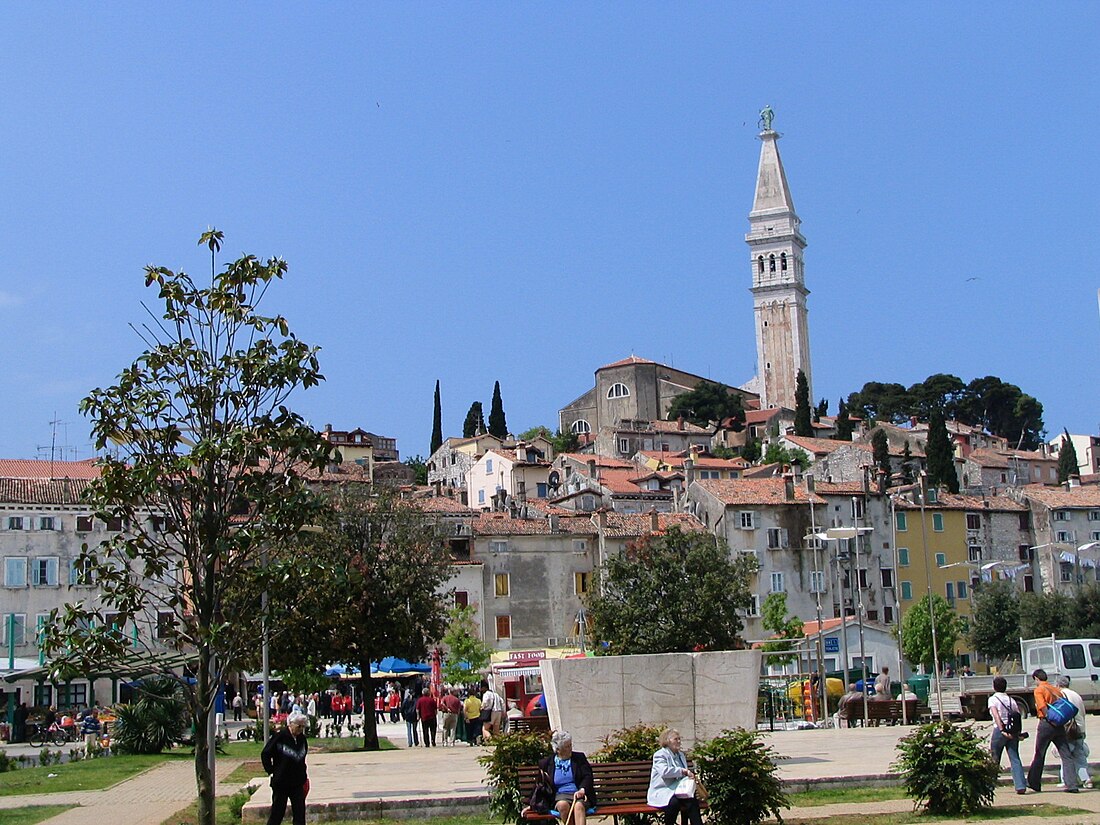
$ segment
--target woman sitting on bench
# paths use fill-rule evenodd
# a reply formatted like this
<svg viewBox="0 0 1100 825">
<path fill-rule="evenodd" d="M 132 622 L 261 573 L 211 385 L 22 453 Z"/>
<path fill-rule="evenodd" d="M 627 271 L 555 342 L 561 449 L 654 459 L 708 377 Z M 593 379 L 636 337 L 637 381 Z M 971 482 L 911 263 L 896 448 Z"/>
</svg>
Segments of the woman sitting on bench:
<svg viewBox="0 0 1100 825">
<path fill-rule="evenodd" d="M 565 731 L 555 731 L 550 739 L 555 756 L 541 759 L 538 765 L 544 785 L 549 785 L 554 793 L 554 805 L 550 813 L 573 825 L 586 825 L 586 815 L 595 812 L 596 799 L 592 768 L 584 753 L 572 751 L 572 735 Z M 531 809 L 529 805 L 521 814 L 525 814 Z"/>
<path fill-rule="evenodd" d="M 695 774 L 688 768 L 686 759 L 681 750 L 682 741 L 681 734 L 676 729 L 666 729 L 660 736 L 658 741 L 660 748 L 653 756 L 650 784 L 647 795 L 648 805 L 664 809 L 664 825 L 675 825 L 681 814 L 686 814 L 692 825 L 703 825 L 700 808 L 693 782 L 689 796 L 679 785 L 685 778 L 695 780 Z"/>
</svg>

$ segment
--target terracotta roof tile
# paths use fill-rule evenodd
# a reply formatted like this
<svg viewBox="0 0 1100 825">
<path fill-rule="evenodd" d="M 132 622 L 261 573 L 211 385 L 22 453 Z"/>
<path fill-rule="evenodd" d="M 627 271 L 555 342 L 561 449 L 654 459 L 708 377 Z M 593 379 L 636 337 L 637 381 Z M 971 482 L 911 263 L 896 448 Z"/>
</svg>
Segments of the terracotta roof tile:
<svg viewBox="0 0 1100 825">
<path fill-rule="evenodd" d="M 804 484 L 799 483 L 793 484 L 793 498 L 787 499 L 786 480 L 778 476 L 773 478 L 720 480 L 707 479 L 695 482 L 725 505 L 761 505 L 808 504 L 809 500 Z M 821 504 L 825 501 L 815 494 L 812 499 L 815 504 Z"/>
<path fill-rule="evenodd" d="M 849 442 L 840 441 L 791 435 L 785 435 L 784 438 L 791 443 L 807 451 L 814 455 L 821 455 L 831 453 L 843 446 L 847 446 Z"/>
<path fill-rule="evenodd" d="M 1006 496 L 990 496 L 986 497 L 939 492 L 935 503 L 926 504 L 926 510 L 962 510 L 979 511 L 983 510 L 1020 512 L 1028 509 L 1026 506 Z M 920 510 L 920 504 L 907 498 L 899 497 L 894 504 L 900 509 L 913 510 Z"/>
<path fill-rule="evenodd" d="M 550 519 L 544 517 L 521 519 L 502 513 L 486 513 L 474 518 L 471 524 L 474 535 L 479 536 L 538 535 L 552 535 Z M 557 534 L 594 535 L 598 532 L 589 514 L 581 516 L 564 516 L 557 519 Z"/>
<path fill-rule="evenodd" d="M 36 478 L 32 479 L 0 477 L 0 502 L 21 505 L 72 505 L 81 503 L 81 497 L 91 479 L 68 478 L 54 479 Z"/>
<path fill-rule="evenodd" d="M 1039 485 L 1028 485 L 1022 488 L 1025 496 L 1035 500 L 1052 509 L 1091 508 L 1100 508 L 1100 487 L 1093 485 L 1072 488 L 1068 490 L 1063 487 L 1047 487 Z"/>
<path fill-rule="evenodd" d="M 648 535 L 652 533 L 652 513 L 631 514 L 608 512 L 606 516 L 606 536 L 620 538 Z M 707 528 L 691 514 L 681 513 L 657 513 L 658 533 L 664 533 L 674 526 L 686 532 L 702 532 Z"/>
<path fill-rule="evenodd" d="M 98 478 L 101 470 L 94 459 L 75 461 L 50 461 L 15 459 L 0 459 L 0 478 L 25 479 L 59 479 L 63 478 L 84 479 Z"/>
<path fill-rule="evenodd" d="M 638 364 L 656 364 L 657 362 L 642 358 L 640 358 L 632 354 L 632 355 L 624 359 L 603 366 L 599 369 L 605 369 Z"/>
<path fill-rule="evenodd" d="M 654 432 L 673 433 L 679 432 L 691 434 L 709 434 L 710 430 L 691 423 L 685 420 L 682 424 L 677 420 L 669 421 L 658 419 L 651 422 Z"/>
</svg>

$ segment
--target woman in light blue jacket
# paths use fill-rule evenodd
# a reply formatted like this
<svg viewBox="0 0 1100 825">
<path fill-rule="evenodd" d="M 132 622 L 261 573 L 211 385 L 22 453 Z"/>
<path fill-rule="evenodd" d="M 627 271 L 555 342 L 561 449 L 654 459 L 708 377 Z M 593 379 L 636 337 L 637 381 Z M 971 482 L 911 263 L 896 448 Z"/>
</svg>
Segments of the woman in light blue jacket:
<svg viewBox="0 0 1100 825">
<path fill-rule="evenodd" d="M 647 803 L 654 807 L 664 809 L 664 825 L 675 825 L 682 812 L 687 814 L 691 825 L 702 825 L 702 819 L 698 800 L 693 796 L 676 796 L 676 789 L 681 780 L 685 778 L 695 779 L 695 774 L 688 768 L 686 758 L 681 750 L 682 740 L 680 733 L 674 729 L 666 729 L 659 737 L 660 749 L 654 752 L 651 773 L 651 778 L 647 796 Z"/>
</svg>

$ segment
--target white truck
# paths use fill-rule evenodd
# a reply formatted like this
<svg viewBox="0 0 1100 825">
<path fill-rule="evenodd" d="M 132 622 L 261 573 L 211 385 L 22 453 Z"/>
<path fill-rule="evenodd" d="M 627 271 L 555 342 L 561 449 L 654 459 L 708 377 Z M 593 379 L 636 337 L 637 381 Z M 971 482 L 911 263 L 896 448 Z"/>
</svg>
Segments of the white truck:
<svg viewBox="0 0 1100 825">
<path fill-rule="evenodd" d="M 1029 713 L 1034 714 L 1033 681 L 1030 674 L 1040 668 L 1045 669 L 1052 683 L 1057 675 L 1069 676 L 1071 688 L 1081 695 L 1089 712 L 1100 713 L 1100 639 L 1058 639 L 1053 636 L 1044 638 L 1021 640 L 1022 673 L 1004 675 L 1008 684 L 1007 692 L 1025 705 Z M 987 701 L 992 692 L 992 675 L 964 676 L 956 680 L 943 680 L 941 686 L 946 710 L 950 696 L 957 696 L 962 713 L 968 717 L 984 719 L 988 718 Z"/>
</svg>

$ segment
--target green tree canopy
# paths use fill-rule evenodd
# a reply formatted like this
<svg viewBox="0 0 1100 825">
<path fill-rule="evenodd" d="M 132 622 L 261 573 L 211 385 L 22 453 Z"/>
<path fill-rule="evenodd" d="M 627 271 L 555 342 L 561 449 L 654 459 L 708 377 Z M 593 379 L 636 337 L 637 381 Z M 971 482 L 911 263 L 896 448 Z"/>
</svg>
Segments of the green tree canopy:
<svg viewBox="0 0 1100 825">
<path fill-rule="evenodd" d="M 885 474 L 886 483 L 889 484 L 892 473 L 887 433 L 881 428 L 876 428 L 872 434 L 871 440 L 873 455 L 873 460 L 878 470 Z"/>
<path fill-rule="evenodd" d="M 85 548 L 76 564 L 96 580 L 102 597 L 67 605 L 46 624 L 45 644 L 59 670 L 102 673 L 139 653 L 164 652 L 154 641 L 158 623 L 173 626 L 174 638 L 166 644 L 194 655 L 194 682 L 185 693 L 195 737 L 195 766 L 201 824 L 214 824 L 214 781 L 209 765 L 208 723 L 218 688 L 260 639 L 260 583 L 264 549 L 292 536 L 315 515 L 316 507 L 301 475 L 330 461 L 330 447 L 306 421 L 286 406 L 292 393 L 322 381 L 315 348 L 295 338 L 282 315 L 261 315 L 258 308 L 268 288 L 287 272 L 285 261 L 244 255 L 217 272 L 222 233 L 211 229 L 198 242 L 210 250 L 209 286 L 198 286 L 189 274 L 150 265 L 145 270 L 145 285 L 157 290 L 163 310 L 145 309 L 154 320 L 138 329 L 147 350 L 106 389 L 96 388 L 81 403 L 81 411 L 90 418 L 96 450 L 110 450 L 99 462 L 101 474 L 87 489 L 87 501 L 100 519 L 122 521 L 128 529 Z M 131 632 L 114 630 L 137 626 L 137 650 Z"/>
<path fill-rule="evenodd" d="M 699 426 L 704 426 L 730 418 L 734 420 L 732 429 L 740 432 L 745 422 L 742 396 L 727 385 L 709 381 L 700 381 L 693 390 L 675 397 L 670 405 L 668 420 L 674 420 L 682 416 L 686 420 Z"/>
<path fill-rule="evenodd" d="M 504 409 L 501 394 L 499 381 L 495 381 L 491 403 L 491 407 L 488 422 L 488 433 L 496 437 L 503 439 L 507 437 L 508 431 Z"/>
<path fill-rule="evenodd" d="M 463 438 L 470 438 L 486 432 L 483 410 L 481 402 L 476 401 L 471 404 L 463 424 Z"/>
<path fill-rule="evenodd" d="M 1071 476 L 1080 474 L 1079 465 L 1076 449 L 1066 429 L 1064 433 L 1061 442 L 1058 456 L 1057 471 L 1057 477 L 1058 483 L 1065 483 Z"/>
<path fill-rule="evenodd" d="M 1022 593 L 1019 598 L 1019 611 L 1020 635 L 1026 638 L 1048 637 L 1052 635 L 1063 637 L 1074 637 L 1075 629 L 1073 618 L 1073 599 L 1068 595 L 1057 590 L 1039 593 Z"/>
<path fill-rule="evenodd" d="M 819 422 L 820 418 L 828 415 L 829 403 L 827 398 L 821 398 L 814 410 L 814 420 Z"/>
<path fill-rule="evenodd" d="M 797 371 L 795 392 L 794 429 L 795 435 L 803 437 L 813 437 L 814 433 L 812 423 L 808 383 L 805 373 L 801 369 Z"/>
<path fill-rule="evenodd" d="M 766 597 L 761 609 L 762 626 L 773 633 L 776 639 L 763 643 L 763 649 L 767 654 L 767 660 L 774 664 L 785 665 L 797 660 L 797 654 L 788 652 L 794 642 L 801 641 L 804 637 L 804 624 L 798 616 L 787 616 L 787 594 L 783 592 L 773 592 Z"/>
<path fill-rule="evenodd" d="M 435 453 L 442 446 L 443 440 L 440 383 L 437 378 L 434 393 L 433 418 L 433 425 L 430 443 L 430 455 Z"/>
<path fill-rule="evenodd" d="M 579 448 L 579 440 L 577 435 L 571 432 L 553 431 L 545 425 L 537 425 L 519 434 L 519 440 L 531 441 L 539 437 L 543 437 L 550 441 L 556 454 L 576 452 Z"/>
<path fill-rule="evenodd" d="M 852 441 L 855 422 L 850 418 L 846 402 L 841 398 L 838 407 L 838 414 L 835 420 L 836 430 L 834 437 L 835 440 L 846 441 Z"/>
<path fill-rule="evenodd" d="M 959 481 L 954 462 L 954 451 L 950 441 L 943 415 L 939 410 L 934 410 L 929 420 L 928 439 L 925 451 L 929 485 L 936 487 L 946 487 L 950 493 L 959 493 Z"/>
<path fill-rule="evenodd" d="M 426 485 L 428 482 L 428 470 L 426 460 L 418 454 L 408 458 L 407 457 L 403 463 L 413 469 L 415 474 L 415 483 L 419 485 Z"/>
<path fill-rule="evenodd" d="M 615 655 L 737 649 L 743 645 L 738 635 L 743 625 L 739 611 L 750 605 L 750 579 L 758 567 L 753 555 L 738 553 L 732 557 L 724 541 L 704 532 L 684 532 L 674 527 L 664 535 L 644 537 L 621 554 L 609 557 L 596 574 L 586 603 L 596 639 L 608 643 L 607 653 Z"/>
<path fill-rule="evenodd" d="M 455 606 L 448 612 L 449 623 L 442 639 L 445 654 L 442 665 L 442 675 L 445 682 L 452 684 L 466 684 L 479 681 L 481 671 L 489 665 L 492 648 L 482 640 L 476 624 L 476 609 L 471 606 Z"/>
<path fill-rule="evenodd" d="M 914 605 L 906 610 L 901 627 L 902 638 L 901 642 L 902 654 L 912 665 L 922 665 L 927 672 L 932 670 L 934 661 L 933 650 L 932 623 L 929 607 L 929 596 L 926 594 Z M 951 608 L 943 597 L 933 593 L 931 597 L 932 611 L 935 618 L 936 639 L 941 663 L 954 658 L 954 648 L 959 637 L 960 625 L 958 616 Z"/>
<path fill-rule="evenodd" d="M 975 651 L 992 660 L 1012 658 L 1019 656 L 1020 620 L 1020 602 L 1015 583 L 1008 579 L 986 583 L 975 589 L 972 601 L 972 614 L 970 622 L 969 640 Z"/>
<path fill-rule="evenodd" d="M 770 464 L 776 463 L 785 464 L 796 464 L 805 470 L 813 463 L 808 453 L 797 447 L 787 448 L 777 441 L 771 441 L 768 446 L 763 457 L 763 464 Z"/>
<path fill-rule="evenodd" d="M 449 549 L 440 524 L 384 487 L 374 494 L 365 485 L 348 484 L 323 492 L 326 508 L 315 530 L 285 551 L 302 587 L 297 601 L 272 621 L 289 629 L 292 638 L 310 640 L 308 644 L 272 646 L 272 665 L 276 668 L 315 667 L 334 662 L 352 665 L 369 674 L 371 662 L 392 654 L 415 662 L 424 658 L 431 645 L 440 640 L 446 628 L 448 595 L 444 587 L 452 573 Z M 378 740 L 373 714 L 364 715 L 365 748 L 377 750 Z"/>
</svg>

